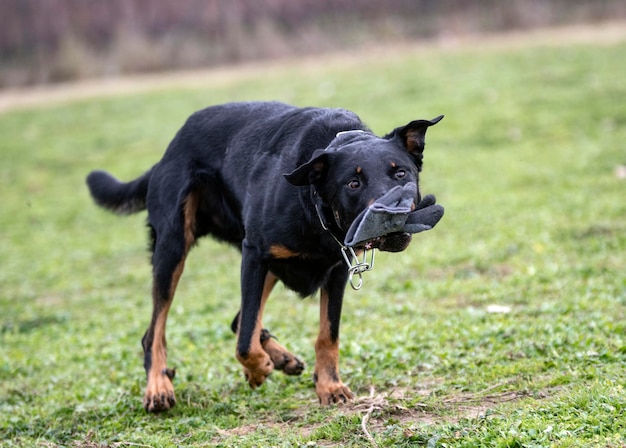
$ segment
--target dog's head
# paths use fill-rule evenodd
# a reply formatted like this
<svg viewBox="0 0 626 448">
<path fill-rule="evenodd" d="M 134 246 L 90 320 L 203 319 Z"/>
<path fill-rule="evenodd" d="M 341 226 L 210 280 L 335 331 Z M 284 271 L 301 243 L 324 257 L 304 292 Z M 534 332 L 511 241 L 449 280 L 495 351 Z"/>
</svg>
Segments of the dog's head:
<svg viewBox="0 0 626 448">
<path fill-rule="evenodd" d="M 329 220 L 333 220 L 337 228 L 345 234 L 357 216 L 365 209 L 386 193 L 395 187 L 413 183 L 415 187 L 413 202 L 416 206 L 421 200 L 419 189 L 419 176 L 422 166 L 426 129 L 439 122 L 444 116 L 440 116 L 432 120 L 417 120 L 396 129 L 382 138 L 363 130 L 339 132 L 326 149 L 317 150 L 309 161 L 299 166 L 291 173 L 285 175 L 286 180 L 296 186 L 312 186 Z M 395 252 L 404 250 L 411 241 L 411 234 L 401 232 L 387 235 L 365 243 L 366 247 Z"/>
</svg>

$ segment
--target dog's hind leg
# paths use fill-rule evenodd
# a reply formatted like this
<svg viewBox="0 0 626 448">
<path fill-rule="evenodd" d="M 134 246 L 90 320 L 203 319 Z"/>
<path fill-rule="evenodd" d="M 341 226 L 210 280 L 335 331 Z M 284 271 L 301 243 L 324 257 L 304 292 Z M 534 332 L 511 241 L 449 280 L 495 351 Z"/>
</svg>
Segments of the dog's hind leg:
<svg viewBox="0 0 626 448">
<path fill-rule="evenodd" d="M 143 402 L 144 408 L 150 412 L 159 412 L 167 410 L 174 406 L 176 402 L 172 381 L 174 377 L 175 370 L 167 368 L 166 333 L 166 323 L 168 314 L 178 282 L 183 272 L 186 255 L 194 241 L 195 214 L 197 207 L 196 196 L 190 195 L 184 203 L 182 217 L 176 224 L 169 223 L 163 228 L 153 229 L 154 244 L 153 263 L 153 309 L 151 323 L 142 340 L 142 344 L 144 351 L 144 365 L 147 376 L 147 385 Z"/>
<path fill-rule="evenodd" d="M 318 337 L 315 344 L 316 360 L 314 375 L 316 390 L 320 403 L 324 405 L 341 402 L 345 402 L 353 398 L 353 394 L 349 388 L 342 383 L 339 374 L 339 329 L 343 298 L 347 277 L 347 273 L 343 265 L 333 269 L 325 286 L 321 289 L 320 308 L 320 327 Z"/>
<path fill-rule="evenodd" d="M 300 375 L 304 369 L 305 365 L 302 361 L 291 353 L 284 347 L 278 343 L 277 339 L 266 329 L 262 329 L 260 339 L 263 349 L 270 357 L 274 365 L 275 369 L 282 371 L 288 375 Z"/>
</svg>

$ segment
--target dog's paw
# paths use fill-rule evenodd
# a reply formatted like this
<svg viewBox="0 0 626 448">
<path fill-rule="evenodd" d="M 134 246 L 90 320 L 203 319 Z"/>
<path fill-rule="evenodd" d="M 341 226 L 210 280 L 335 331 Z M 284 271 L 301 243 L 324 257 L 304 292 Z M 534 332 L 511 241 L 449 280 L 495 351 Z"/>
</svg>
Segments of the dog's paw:
<svg viewBox="0 0 626 448">
<path fill-rule="evenodd" d="M 161 412 L 166 411 L 175 406 L 176 402 L 172 380 L 174 376 L 174 370 L 170 369 L 164 369 L 163 371 L 149 375 L 149 378 L 143 401 L 144 409 L 149 412 Z"/>
<path fill-rule="evenodd" d="M 318 396 L 320 404 L 323 406 L 342 403 L 346 403 L 354 397 L 352 391 L 341 382 L 320 384 L 319 381 L 316 385 L 316 392 Z"/>
<path fill-rule="evenodd" d="M 260 362 L 255 363 L 253 367 L 250 365 L 253 363 L 248 363 L 244 364 L 244 373 L 247 381 L 252 389 L 254 389 L 262 385 L 265 381 L 268 376 L 272 373 L 274 366 L 269 356 L 266 353 L 265 356 Z"/>
<path fill-rule="evenodd" d="M 275 338 L 271 336 L 267 330 L 263 331 L 267 333 L 267 337 L 262 337 L 262 345 L 263 349 L 270 357 L 275 369 L 283 371 L 286 375 L 300 375 L 304 369 L 305 364 L 295 356 L 288 351 L 281 345 L 277 342 Z"/>
<path fill-rule="evenodd" d="M 299 375 L 304 371 L 305 365 L 303 362 L 293 355 L 287 352 L 282 354 L 281 360 L 274 361 L 273 356 L 272 359 L 275 363 L 275 368 L 282 371 L 288 375 Z"/>
<path fill-rule="evenodd" d="M 330 375 L 328 371 L 321 370 L 317 367 L 313 377 L 319 401 L 322 406 L 341 403 L 346 403 L 354 397 L 354 396 L 350 389 L 341 382 L 337 373 L 333 371 Z"/>
</svg>

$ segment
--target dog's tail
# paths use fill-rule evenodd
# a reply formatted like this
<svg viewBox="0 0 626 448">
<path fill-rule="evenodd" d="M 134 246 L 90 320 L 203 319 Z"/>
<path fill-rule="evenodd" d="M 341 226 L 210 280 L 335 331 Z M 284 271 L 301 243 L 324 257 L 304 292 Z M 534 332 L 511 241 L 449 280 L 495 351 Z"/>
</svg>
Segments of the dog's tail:
<svg viewBox="0 0 626 448">
<path fill-rule="evenodd" d="M 102 207 L 117 214 L 124 215 L 134 213 L 146 209 L 146 200 L 149 182 L 152 169 L 140 177 L 130 182 L 126 183 L 120 181 L 105 171 L 96 170 L 91 172 L 86 179 L 91 195 L 96 203 Z"/>
</svg>

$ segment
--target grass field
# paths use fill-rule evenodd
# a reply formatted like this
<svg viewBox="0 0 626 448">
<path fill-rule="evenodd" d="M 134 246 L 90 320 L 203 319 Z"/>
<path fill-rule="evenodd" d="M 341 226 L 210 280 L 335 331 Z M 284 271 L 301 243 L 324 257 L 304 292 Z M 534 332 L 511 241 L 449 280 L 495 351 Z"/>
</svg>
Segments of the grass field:
<svg viewBox="0 0 626 448">
<path fill-rule="evenodd" d="M 626 447 L 626 180 L 616 175 L 616 167 L 626 164 L 626 42 L 558 44 L 536 40 L 529 45 L 415 49 L 342 62 L 339 58 L 232 77 L 218 82 L 10 111 L 0 115 L 0 446 L 140 447 L 201 446 L 357 446 Z M 125 179 L 136 177 L 159 159 L 170 139 L 191 112 L 208 104 L 247 99 L 275 99 L 299 104 L 352 108 L 379 134 L 417 118 L 447 117 L 429 132 L 422 186 L 446 207 L 446 215 L 435 230 L 418 235 L 403 254 L 380 254 L 361 291 L 348 290 L 342 322 L 342 376 L 358 397 L 348 406 L 319 408 L 311 377 L 318 318 L 317 297 L 304 300 L 279 287 L 268 305 L 266 323 L 290 349 L 308 362 L 302 378 L 274 373 L 260 390 L 249 390 L 234 355 L 235 340 L 228 327 L 239 306 L 238 253 L 208 239 L 192 252 L 171 313 L 168 328 L 170 366 L 176 366 L 177 408 L 163 415 L 146 415 L 141 406 L 144 376 L 139 341 L 150 319 L 150 272 L 143 214 L 119 219 L 93 206 L 83 182 L 88 170 L 102 167 Z"/>
</svg>

